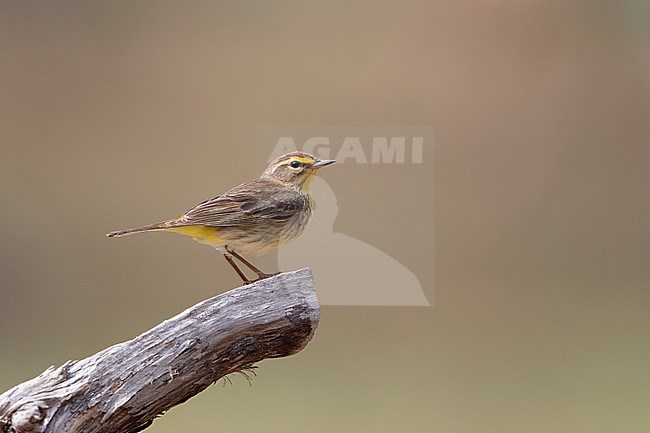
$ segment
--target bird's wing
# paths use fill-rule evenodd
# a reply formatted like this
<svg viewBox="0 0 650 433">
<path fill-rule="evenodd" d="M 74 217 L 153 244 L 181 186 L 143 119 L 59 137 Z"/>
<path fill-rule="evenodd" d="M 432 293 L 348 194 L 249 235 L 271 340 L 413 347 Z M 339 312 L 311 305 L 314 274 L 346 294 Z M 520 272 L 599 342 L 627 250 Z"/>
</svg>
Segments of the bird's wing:
<svg viewBox="0 0 650 433">
<path fill-rule="evenodd" d="M 219 227 L 232 226 L 244 226 L 256 223 L 261 220 L 286 221 L 308 204 L 307 198 L 291 188 L 279 188 L 275 183 L 259 180 L 255 180 L 238 186 L 221 195 L 201 203 L 188 211 L 181 217 L 170 224 L 175 226 L 202 225 Z"/>
</svg>

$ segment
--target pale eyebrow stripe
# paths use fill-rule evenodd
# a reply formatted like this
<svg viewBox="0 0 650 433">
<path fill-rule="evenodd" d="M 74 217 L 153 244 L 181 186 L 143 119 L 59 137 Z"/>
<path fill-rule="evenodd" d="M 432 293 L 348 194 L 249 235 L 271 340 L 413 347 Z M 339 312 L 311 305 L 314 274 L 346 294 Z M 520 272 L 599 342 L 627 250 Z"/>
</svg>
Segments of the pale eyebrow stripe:
<svg viewBox="0 0 650 433">
<path fill-rule="evenodd" d="M 313 160 L 309 158 L 303 157 L 291 157 L 286 160 L 282 161 L 278 166 L 282 165 L 286 165 L 290 163 L 295 160 L 305 164 L 309 164 L 313 162 Z"/>
</svg>

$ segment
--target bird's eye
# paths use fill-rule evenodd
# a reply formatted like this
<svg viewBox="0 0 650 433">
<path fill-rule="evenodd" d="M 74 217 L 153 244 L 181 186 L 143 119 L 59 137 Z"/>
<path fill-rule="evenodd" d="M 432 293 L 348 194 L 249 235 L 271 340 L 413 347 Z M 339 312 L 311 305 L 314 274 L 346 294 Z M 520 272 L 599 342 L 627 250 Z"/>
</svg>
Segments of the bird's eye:
<svg viewBox="0 0 650 433">
<path fill-rule="evenodd" d="M 290 164 L 291 167 L 294 168 L 299 168 L 301 165 L 302 164 L 298 161 L 296 160 L 293 160 Z"/>
</svg>

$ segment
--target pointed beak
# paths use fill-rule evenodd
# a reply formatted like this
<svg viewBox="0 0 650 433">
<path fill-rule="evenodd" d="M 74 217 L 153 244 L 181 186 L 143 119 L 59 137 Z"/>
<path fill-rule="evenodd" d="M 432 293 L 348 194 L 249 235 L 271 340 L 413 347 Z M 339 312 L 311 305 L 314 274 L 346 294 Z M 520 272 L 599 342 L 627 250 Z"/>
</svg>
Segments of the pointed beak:
<svg viewBox="0 0 650 433">
<path fill-rule="evenodd" d="M 312 168 L 321 168 L 325 166 L 333 164 L 337 162 L 336 160 L 317 160 L 312 166 Z"/>
</svg>

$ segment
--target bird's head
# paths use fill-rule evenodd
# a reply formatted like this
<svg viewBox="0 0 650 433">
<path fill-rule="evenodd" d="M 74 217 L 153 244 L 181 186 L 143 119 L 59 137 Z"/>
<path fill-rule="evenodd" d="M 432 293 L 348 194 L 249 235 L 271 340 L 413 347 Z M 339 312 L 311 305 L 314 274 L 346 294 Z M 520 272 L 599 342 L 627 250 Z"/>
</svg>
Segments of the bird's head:
<svg viewBox="0 0 650 433">
<path fill-rule="evenodd" d="M 304 189 L 308 189 L 312 179 L 319 169 L 325 166 L 335 163 L 335 160 L 320 160 L 307 153 L 298 151 L 294 151 L 281 156 L 272 161 L 264 172 L 261 177 L 267 179 L 278 181 L 286 185 Z"/>
</svg>

